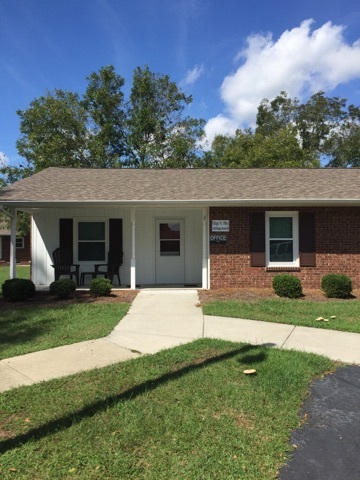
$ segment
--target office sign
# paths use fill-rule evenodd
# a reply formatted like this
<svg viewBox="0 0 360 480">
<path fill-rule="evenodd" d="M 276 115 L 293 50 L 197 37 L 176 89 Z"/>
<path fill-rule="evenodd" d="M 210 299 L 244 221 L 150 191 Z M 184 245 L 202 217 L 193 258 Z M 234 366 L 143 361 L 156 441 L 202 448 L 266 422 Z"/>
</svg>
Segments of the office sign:
<svg viewBox="0 0 360 480">
<path fill-rule="evenodd" d="M 221 235 L 215 234 L 217 235 L 210 235 L 210 244 L 226 244 L 227 242 L 227 235 Z"/>
</svg>

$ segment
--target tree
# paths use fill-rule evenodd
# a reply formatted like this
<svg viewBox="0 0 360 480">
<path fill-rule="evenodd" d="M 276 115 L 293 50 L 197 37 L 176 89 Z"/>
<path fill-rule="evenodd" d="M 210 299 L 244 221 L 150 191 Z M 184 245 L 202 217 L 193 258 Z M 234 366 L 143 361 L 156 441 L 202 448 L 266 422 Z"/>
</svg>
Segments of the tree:
<svg viewBox="0 0 360 480">
<path fill-rule="evenodd" d="M 329 158 L 329 162 L 327 166 L 332 167 L 360 167 L 360 108 L 350 105 L 348 108 L 349 118 L 345 120 L 341 126 L 333 131 L 331 135 L 324 144 L 324 150 Z"/>
<path fill-rule="evenodd" d="M 271 136 L 286 125 L 291 127 L 296 133 L 301 148 L 310 155 L 327 162 L 327 166 L 339 167 L 360 166 L 359 154 L 360 122 L 360 108 L 352 105 L 346 107 L 347 99 L 336 97 L 326 97 L 324 93 L 320 91 L 310 97 L 308 101 L 301 104 L 298 99 L 290 99 L 284 91 L 271 102 L 265 98 L 261 103 L 258 110 L 256 132 Z"/>
<path fill-rule="evenodd" d="M 250 129 L 244 130 L 237 130 L 234 136 L 216 136 L 212 144 L 212 150 L 205 155 L 205 166 L 210 167 L 241 168 L 303 168 L 319 166 L 318 158 L 301 148 L 293 128 L 285 127 L 277 130 L 271 135 L 266 136 L 261 133 L 254 132 Z"/>
<path fill-rule="evenodd" d="M 258 108 L 256 120 L 256 132 L 266 137 L 272 135 L 276 132 L 286 127 L 294 125 L 297 110 L 299 106 L 299 100 L 288 98 L 287 93 L 283 91 L 271 101 L 267 99 L 263 99 Z"/>
<path fill-rule="evenodd" d="M 53 93 L 49 92 L 38 99 L 33 100 L 27 110 L 17 112 L 20 118 L 20 128 L 21 136 L 17 142 L 17 148 L 20 155 L 25 158 L 27 164 L 19 166 L 25 176 L 50 166 L 91 166 L 87 149 L 87 115 L 82 105 L 78 94 L 57 89 Z"/>
<path fill-rule="evenodd" d="M 3 168 L 1 172 L 9 183 L 51 166 L 103 168 L 127 166 L 142 167 L 188 167 L 193 165 L 199 153 L 199 143 L 204 133 L 204 120 L 199 120 L 184 116 L 185 109 L 192 101 L 191 96 L 186 96 L 168 76 L 152 73 L 148 67 L 135 69 L 130 96 L 127 102 L 123 94 L 124 79 L 116 73 L 113 66 L 108 66 L 90 74 L 87 78 L 88 84 L 84 95 L 58 89 L 32 101 L 28 109 L 17 111 L 20 118 L 20 137 L 17 143 L 19 154 L 26 160 L 18 167 Z"/>
<path fill-rule="evenodd" d="M 137 67 L 134 72 L 129 105 L 127 126 L 128 130 L 128 143 L 130 155 L 127 164 L 137 167 L 187 167 L 192 166 L 197 156 L 197 142 L 204 136 L 204 120 L 199 120 L 183 116 L 184 109 L 192 102 L 192 96 L 186 96 L 171 79 L 168 75 L 154 74 L 147 66 L 143 68 Z"/>
<path fill-rule="evenodd" d="M 203 166 L 244 168 L 265 167 L 300 167 L 318 167 L 323 163 L 327 162 L 326 166 L 337 167 L 353 167 L 360 166 L 360 108 L 350 104 L 346 109 L 346 99 L 335 97 L 326 97 L 324 92 L 319 92 L 311 96 L 307 102 L 302 103 L 296 98 L 289 98 L 286 92 L 282 92 L 271 101 L 264 99 L 259 105 L 257 114 L 255 131 L 247 130 L 237 130 L 234 136 L 217 135 L 213 141 L 211 151 L 204 155 Z"/>
<path fill-rule="evenodd" d="M 122 91 L 125 81 L 120 75 L 116 74 L 115 70 L 113 66 L 109 66 L 100 69 L 99 73 L 93 72 L 87 79 L 89 82 L 84 98 L 82 102 L 82 106 L 87 113 L 87 124 L 88 138 L 87 147 L 92 166 L 104 168 L 119 166 L 120 159 L 127 154 L 127 144 L 125 132 L 126 126 L 125 127 L 126 115 L 124 101 L 124 95 Z"/>
</svg>

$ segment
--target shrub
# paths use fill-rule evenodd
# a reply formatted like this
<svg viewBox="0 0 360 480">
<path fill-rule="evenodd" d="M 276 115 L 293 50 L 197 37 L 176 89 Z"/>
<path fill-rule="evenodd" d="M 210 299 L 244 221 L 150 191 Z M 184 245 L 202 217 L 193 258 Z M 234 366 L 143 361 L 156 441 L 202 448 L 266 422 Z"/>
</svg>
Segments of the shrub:
<svg viewBox="0 0 360 480">
<path fill-rule="evenodd" d="M 21 301 L 26 299 L 31 298 L 35 295 L 35 285 L 31 280 L 27 279 L 17 278 L 9 279 L 4 282 L 2 286 L 2 290 L 3 298 L 7 301 Z"/>
<path fill-rule="evenodd" d="M 287 274 L 281 274 L 274 277 L 272 282 L 273 288 L 276 294 L 281 297 L 294 298 L 298 298 L 302 296 L 302 287 L 300 279 L 291 275 Z"/>
<path fill-rule="evenodd" d="M 76 284 L 73 280 L 69 279 L 58 279 L 50 284 L 49 290 L 51 294 L 55 295 L 58 299 L 67 299 L 76 289 Z"/>
<path fill-rule="evenodd" d="M 110 280 L 105 278 L 96 278 L 91 281 L 90 286 L 90 293 L 94 295 L 101 296 L 109 296 L 111 292 L 112 285 Z"/>
<path fill-rule="evenodd" d="M 352 281 L 348 276 L 340 274 L 328 274 L 323 276 L 321 282 L 321 287 L 327 297 L 332 298 L 347 298 L 351 295 L 352 289 Z"/>
</svg>

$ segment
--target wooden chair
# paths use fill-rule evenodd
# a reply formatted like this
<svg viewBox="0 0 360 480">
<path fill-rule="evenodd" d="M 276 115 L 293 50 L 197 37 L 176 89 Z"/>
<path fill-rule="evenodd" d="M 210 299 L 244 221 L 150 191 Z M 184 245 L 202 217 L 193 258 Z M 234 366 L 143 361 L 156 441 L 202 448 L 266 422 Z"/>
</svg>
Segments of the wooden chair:
<svg viewBox="0 0 360 480">
<path fill-rule="evenodd" d="M 119 271 L 123 263 L 123 252 L 116 252 L 108 251 L 108 263 L 106 264 L 95 265 L 95 272 L 94 277 L 97 278 L 97 276 L 103 276 L 111 280 L 112 285 L 114 277 L 117 277 L 119 285 L 121 287 L 121 283 Z"/>
<path fill-rule="evenodd" d="M 80 265 L 76 264 L 73 264 L 72 257 L 72 253 L 69 249 L 59 247 L 53 251 L 52 255 L 54 264 L 50 265 L 55 269 L 55 280 L 57 280 L 63 275 L 69 276 L 72 280 L 73 275 L 75 277 L 77 286 L 79 286 L 79 271 Z"/>
</svg>

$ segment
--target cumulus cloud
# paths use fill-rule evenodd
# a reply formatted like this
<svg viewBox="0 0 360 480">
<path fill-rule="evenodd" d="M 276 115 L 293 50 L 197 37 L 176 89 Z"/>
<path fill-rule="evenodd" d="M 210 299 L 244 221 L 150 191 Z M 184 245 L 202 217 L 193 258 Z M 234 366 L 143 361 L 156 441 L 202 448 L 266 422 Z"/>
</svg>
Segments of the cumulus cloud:
<svg viewBox="0 0 360 480">
<path fill-rule="evenodd" d="M 220 94 L 226 109 L 226 117 L 222 115 L 209 120 L 206 127 L 207 136 L 210 141 L 214 133 L 234 133 L 234 123 L 238 129 L 254 125 L 258 105 L 264 97 L 272 99 L 282 91 L 287 91 L 290 96 L 295 96 L 301 99 L 320 90 L 330 91 L 340 84 L 360 77 L 360 39 L 349 45 L 344 38 L 344 26 L 334 25 L 329 21 L 317 29 L 313 29 L 314 21 L 310 19 L 302 22 L 299 27 L 287 30 L 275 41 L 271 34 L 257 34 L 247 37 L 247 47 L 240 51 L 236 57 L 236 61 L 242 60 L 241 66 L 234 72 L 225 77 L 220 90 Z M 216 124 L 221 128 L 219 132 L 214 132 Z"/>
<path fill-rule="evenodd" d="M 183 86 L 193 85 L 204 72 L 204 66 L 202 65 L 196 65 L 194 68 L 188 71 L 185 77 L 180 83 Z"/>
<path fill-rule="evenodd" d="M 0 151 L 0 167 L 6 166 L 9 162 L 9 158 L 5 155 L 6 154 Z"/>
</svg>

